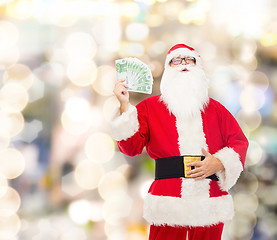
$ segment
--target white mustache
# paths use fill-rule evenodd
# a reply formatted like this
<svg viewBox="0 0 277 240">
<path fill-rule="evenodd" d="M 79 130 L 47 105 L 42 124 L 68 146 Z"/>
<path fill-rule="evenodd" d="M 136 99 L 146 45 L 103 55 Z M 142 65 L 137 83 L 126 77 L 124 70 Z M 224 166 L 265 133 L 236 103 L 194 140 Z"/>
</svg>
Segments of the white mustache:
<svg viewBox="0 0 277 240">
<path fill-rule="evenodd" d="M 174 66 L 174 70 L 175 70 L 179 72 L 185 69 L 190 70 L 193 68 L 189 65 L 180 65 L 175 67 Z"/>
</svg>

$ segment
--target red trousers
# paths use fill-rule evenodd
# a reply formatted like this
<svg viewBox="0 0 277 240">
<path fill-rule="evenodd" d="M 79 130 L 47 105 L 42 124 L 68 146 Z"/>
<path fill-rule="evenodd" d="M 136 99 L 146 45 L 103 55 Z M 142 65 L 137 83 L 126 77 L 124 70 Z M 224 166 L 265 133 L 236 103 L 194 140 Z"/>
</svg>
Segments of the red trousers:
<svg viewBox="0 0 277 240">
<path fill-rule="evenodd" d="M 224 224 L 223 223 L 219 223 L 219 224 L 207 227 L 179 227 L 161 226 L 157 226 L 151 225 L 150 228 L 149 240 L 220 240 L 221 238 L 222 233 Z"/>
</svg>

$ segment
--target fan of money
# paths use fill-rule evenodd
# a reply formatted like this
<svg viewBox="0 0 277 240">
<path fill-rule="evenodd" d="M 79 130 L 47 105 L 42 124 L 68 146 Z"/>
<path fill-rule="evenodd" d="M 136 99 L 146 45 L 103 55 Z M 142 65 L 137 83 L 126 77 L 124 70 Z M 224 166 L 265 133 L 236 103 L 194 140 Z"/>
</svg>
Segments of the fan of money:
<svg viewBox="0 0 277 240">
<path fill-rule="evenodd" d="M 117 80 L 122 79 L 126 79 L 126 84 L 130 87 L 126 90 L 129 91 L 138 92 L 147 94 L 151 94 L 152 92 L 153 78 L 151 72 L 151 71 L 147 65 L 140 60 L 136 58 L 130 57 L 127 58 L 119 59 L 115 61 L 116 69 L 116 74 Z"/>
</svg>

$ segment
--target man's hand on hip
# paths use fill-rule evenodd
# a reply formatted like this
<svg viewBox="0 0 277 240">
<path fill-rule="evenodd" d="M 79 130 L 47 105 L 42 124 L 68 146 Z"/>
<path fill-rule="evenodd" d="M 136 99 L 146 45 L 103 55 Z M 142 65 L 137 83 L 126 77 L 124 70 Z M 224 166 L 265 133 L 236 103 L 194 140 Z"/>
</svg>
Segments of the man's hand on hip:
<svg viewBox="0 0 277 240">
<path fill-rule="evenodd" d="M 187 164 L 187 166 L 193 166 L 198 167 L 188 172 L 188 175 L 196 180 L 200 180 L 212 175 L 217 172 L 224 169 L 224 167 L 220 160 L 218 159 L 208 152 L 203 148 L 202 147 L 202 152 L 205 157 L 205 158 L 203 161 L 199 162 L 192 162 Z"/>
</svg>

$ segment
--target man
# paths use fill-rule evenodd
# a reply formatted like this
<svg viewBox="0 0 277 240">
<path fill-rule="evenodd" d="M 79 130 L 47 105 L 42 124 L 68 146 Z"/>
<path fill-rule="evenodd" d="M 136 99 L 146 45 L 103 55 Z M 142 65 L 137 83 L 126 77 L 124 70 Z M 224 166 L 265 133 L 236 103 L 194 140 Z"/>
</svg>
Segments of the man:
<svg viewBox="0 0 277 240">
<path fill-rule="evenodd" d="M 120 103 L 120 109 L 112 122 L 112 134 L 118 144 L 119 149 L 126 155 L 133 156 L 141 153 L 144 147 L 151 158 L 156 159 L 155 180 L 152 184 L 145 199 L 144 218 L 151 224 L 149 240 L 200 240 L 217 240 L 221 238 L 224 222 L 231 219 L 234 214 L 232 197 L 228 194 L 228 190 L 235 184 L 244 166 L 248 142 L 234 117 L 218 102 L 208 97 L 208 81 L 204 73 L 199 54 L 192 48 L 184 44 L 177 44 L 170 49 L 166 57 L 165 68 L 160 84 L 161 95 L 146 98 L 135 107 L 129 103 L 129 95 L 127 91 L 128 86 L 121 80 L 116 83 L 114 92 Z"/>
</svg>

